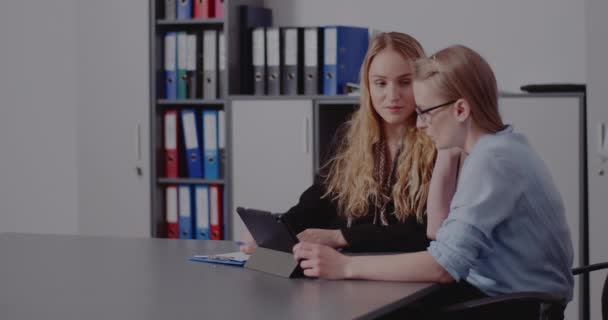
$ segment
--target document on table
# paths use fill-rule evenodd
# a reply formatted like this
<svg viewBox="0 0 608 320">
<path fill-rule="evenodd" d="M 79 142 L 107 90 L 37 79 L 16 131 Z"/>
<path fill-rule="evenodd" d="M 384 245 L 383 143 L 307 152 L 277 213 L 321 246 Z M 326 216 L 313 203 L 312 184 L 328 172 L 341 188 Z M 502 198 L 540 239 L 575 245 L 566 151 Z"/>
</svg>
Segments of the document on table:
<svg viewBox="0 0 608 320">
<path fill-rule="evenodd" d="M 212 255 L 195 255 L 189 258 L 189 260 L 193 261 L 214 263 L 223 264 L 235 265 L 239 266 L 243 266 L 249 258 L 251 256 L 238 251 L 228 253 Z"/>
</svg>

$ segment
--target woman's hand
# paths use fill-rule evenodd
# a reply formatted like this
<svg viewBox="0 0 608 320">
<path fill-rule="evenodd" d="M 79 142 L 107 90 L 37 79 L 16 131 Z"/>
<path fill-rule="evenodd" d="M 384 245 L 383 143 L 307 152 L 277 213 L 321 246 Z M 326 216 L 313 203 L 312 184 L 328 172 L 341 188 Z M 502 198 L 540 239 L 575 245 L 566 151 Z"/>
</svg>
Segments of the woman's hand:
<svg viewBox="0 0 608 320">
<path fill-rule="evenodd" d="M 312 277 L 317 277 L 329 279 L 345 279 L 349 277 L 349 269 L 351 261 L 351 258 L 340 253 L 328 246 L 304 242 L 301 242 L 294 246 L 293 251 L 295 260 L 299 262 L 300 266 L 303 270 L 305 276 Z"/>
<path fill-rule="evenodd" d="M 241 239 L 240 251 L 244 253 L 249 255 L 253 253 L 257 247 L 257 245 L 250 233 L 248 231 L 244 231 L 241 236 L 242 241 Z"/>
<path fill-rule="evenodd" d="M 343 236 L 341 230 L 337 230 L 317 229 L 311 228 L 305 230 L 301 232 L 297 235 L 299 241 L 324 245 L 334 248 L 339 248 L 346 247 L 348 244 Z"/>
</svg>

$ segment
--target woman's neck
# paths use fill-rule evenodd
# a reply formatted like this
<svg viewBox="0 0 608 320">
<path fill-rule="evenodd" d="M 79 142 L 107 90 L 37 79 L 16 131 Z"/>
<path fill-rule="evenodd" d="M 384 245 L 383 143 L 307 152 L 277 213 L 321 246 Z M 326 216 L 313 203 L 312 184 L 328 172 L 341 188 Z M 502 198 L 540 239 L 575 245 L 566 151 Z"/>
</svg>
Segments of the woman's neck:
<svg viewBox="0 0 608 320">
<path fill-rule="evenodd" d="M 403 124 L 397 125 L 393 125 L 385 123 L 384 126 L 384 133 L 388 154 L 388 162 L 391 163 L 393 162 L 399 147 L 402 142 L 403 136 L 404 131 L 407 126 Z"/>
</svg>

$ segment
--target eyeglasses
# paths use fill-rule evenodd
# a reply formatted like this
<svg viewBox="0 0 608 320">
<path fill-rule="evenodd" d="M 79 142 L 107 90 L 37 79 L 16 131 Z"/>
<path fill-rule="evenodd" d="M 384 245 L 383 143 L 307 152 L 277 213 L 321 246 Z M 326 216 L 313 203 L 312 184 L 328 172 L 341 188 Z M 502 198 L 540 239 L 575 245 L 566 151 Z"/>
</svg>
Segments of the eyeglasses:
<svg viewBox="0 0 608 320">
<path fill-rule="evenodd" d="M 428 124 L 431 119 L 431 114 L 429 114 L 429 112 L 439 108 L 451 105 L 459 100 L 457 99 L 432 107 L 423 110 L 416 106 L 415 110 L 419 119 L 424 122 Z"/>
</svg>

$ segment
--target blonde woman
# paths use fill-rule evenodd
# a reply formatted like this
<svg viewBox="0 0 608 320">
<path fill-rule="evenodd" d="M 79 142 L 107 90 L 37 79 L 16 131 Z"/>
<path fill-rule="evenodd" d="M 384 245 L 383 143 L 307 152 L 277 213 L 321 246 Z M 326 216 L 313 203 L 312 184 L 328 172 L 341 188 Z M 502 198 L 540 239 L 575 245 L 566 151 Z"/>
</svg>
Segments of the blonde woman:
<svg viewBox="0 0 608 320">
<path fill-rule="evenodd" d="M 492 296 L 518 292 L 541 292 L 557 295 L 567 302 L 572 298 L 573 278 L 571 272 L 573 257 L 572 244 L 561 198 L 544 163 L 522 135 L 514 132 L 512 127 L 503 123 L 498 111 L 496 80 L 488 63 L 476 52 L 463 46 L 455 46 L 440 51 L 430 59 L 421 59 L 415 65 L 413 87 L 418 117 L 417 126 L 424 130 L 440 151 L 458 146 L 468 153 L 461 172 L 456 192 L 451 202 L 449 215 L 426 251 L 379 257 L 347 257 L 327 247 L 308 243 L 300 243 L 294 247 L 294 254 L 307 276 L 330 278 L 355 278 L 408 281 L 459 282 L 461 293 L 450 295 L 453 298 Z"/>
<path fill-rule="evenodd" d="M 417 128 L 412 89 L 412 61 L 425 56 L 423 49 L 415 39 L 403 33 L 392 32 L 378 34 L 372 41 L 362 65 L 360 75 L 361 92 L 360 107 L 346 124 L 339 130 L 334 143 L 333 157 L 324 167 L 319 181 L 303 193 L 298 204 L 289 210 L 284 216 L 301 241 L 325 245 L 334 248 L 346 248 L 352 251 L 423 251 L 428 245 L 427 233 L 431 238 L 447 214 L 449 202 L 455 190 L 456 171 L 459 152 L 448 150 L 437 153 L 431 141 Z M 240 248 L 247 253 L 253 252 L 255 244 L 250 242 Z M 427 210 L 433 218 L 427 221 Z"/>
</svg>

